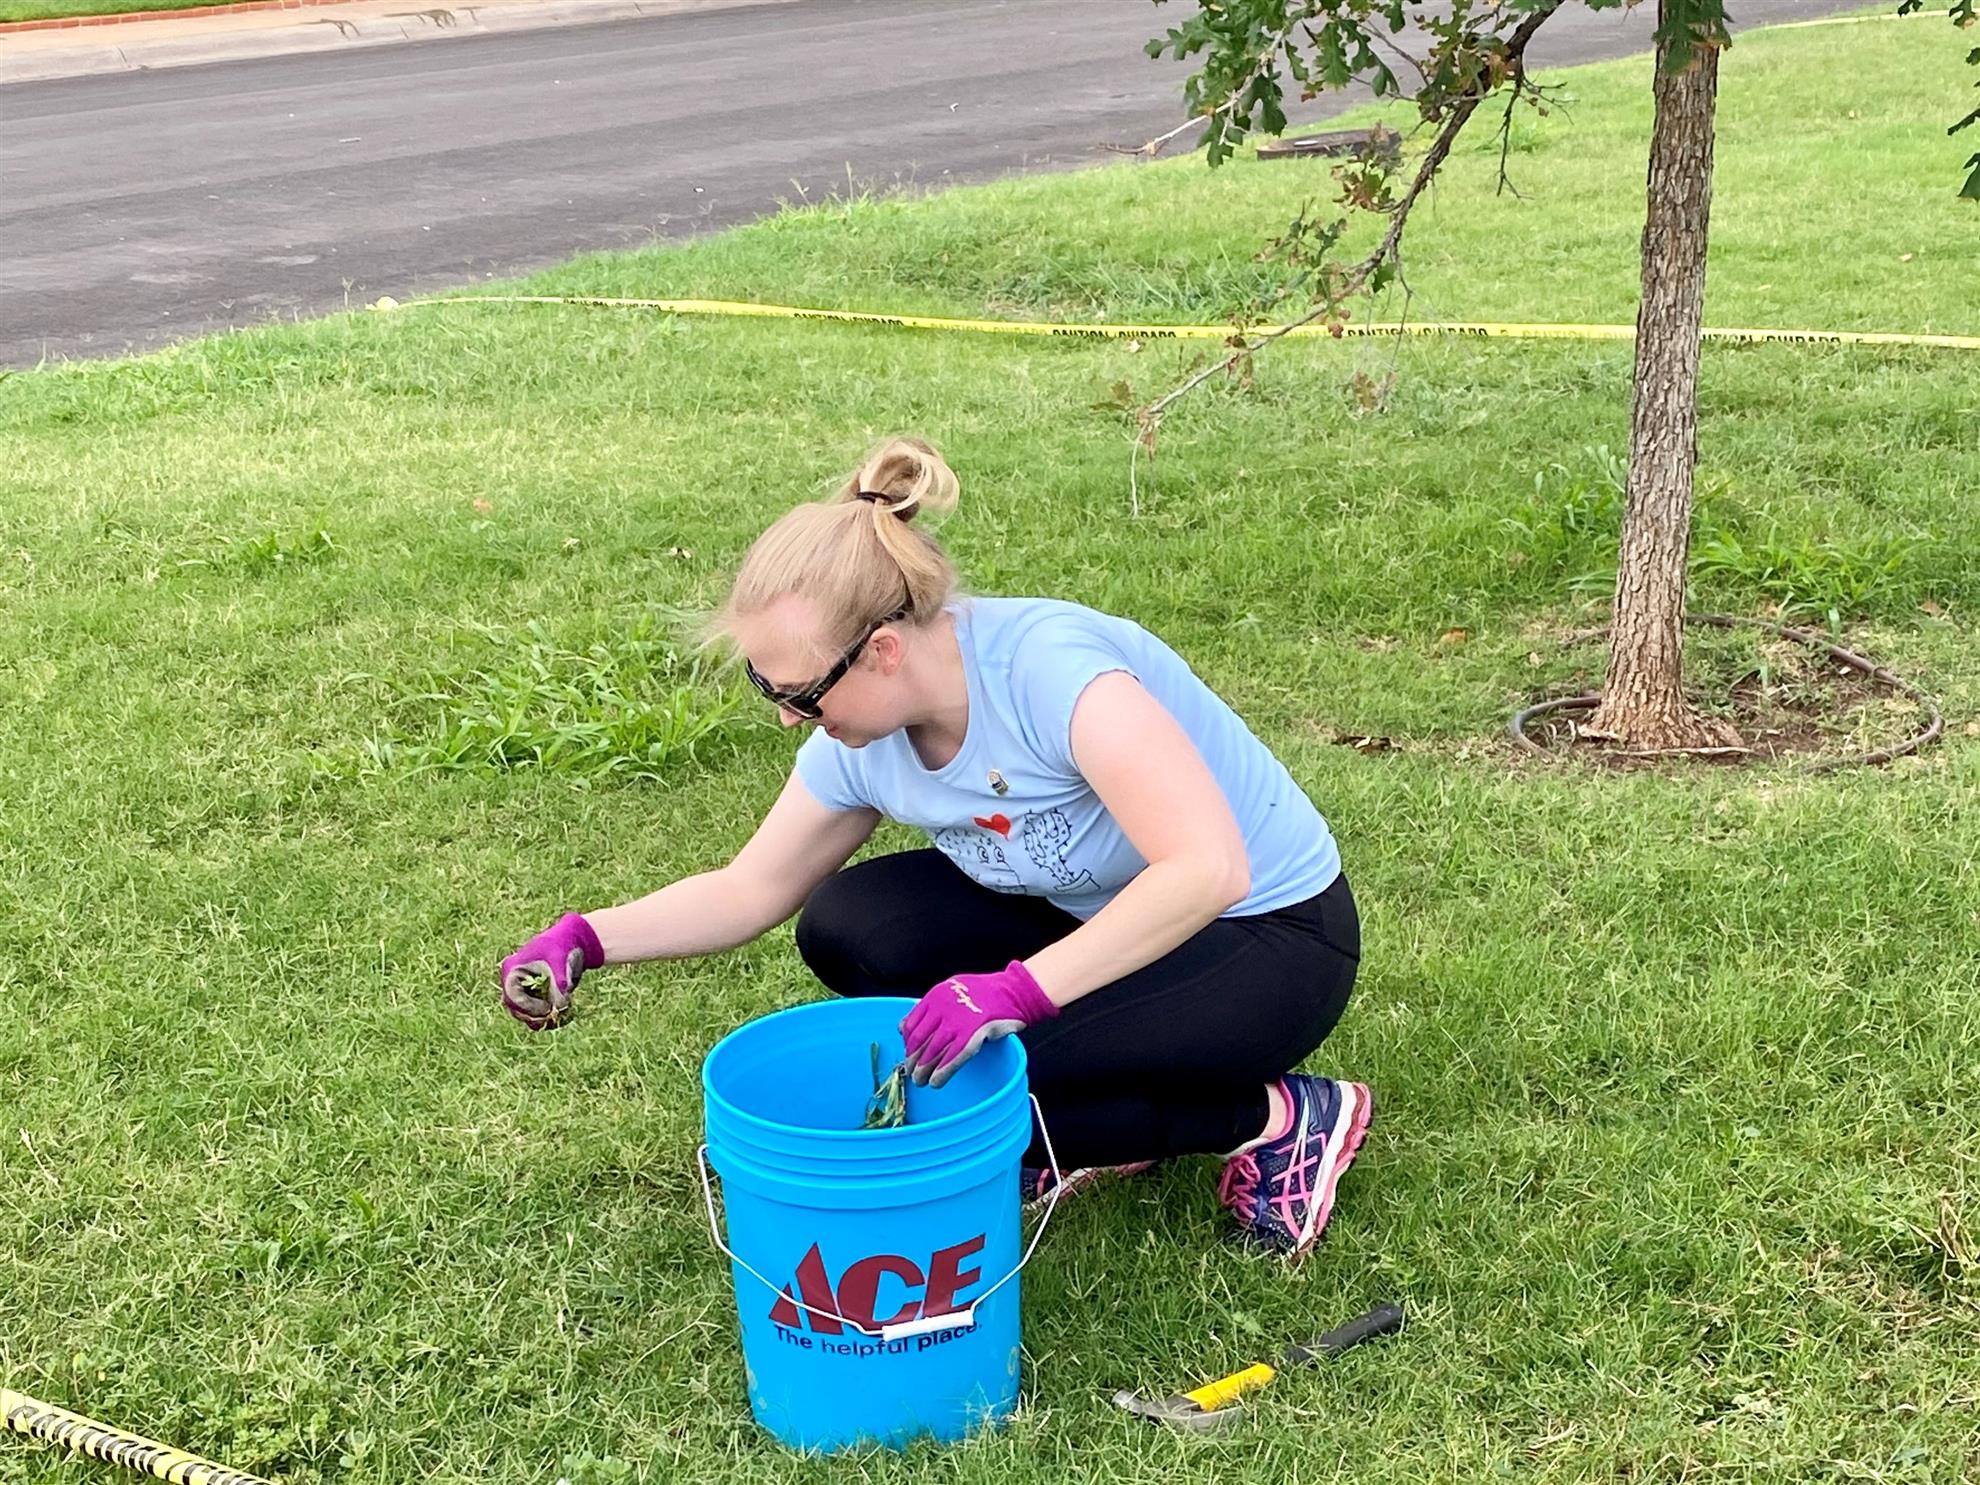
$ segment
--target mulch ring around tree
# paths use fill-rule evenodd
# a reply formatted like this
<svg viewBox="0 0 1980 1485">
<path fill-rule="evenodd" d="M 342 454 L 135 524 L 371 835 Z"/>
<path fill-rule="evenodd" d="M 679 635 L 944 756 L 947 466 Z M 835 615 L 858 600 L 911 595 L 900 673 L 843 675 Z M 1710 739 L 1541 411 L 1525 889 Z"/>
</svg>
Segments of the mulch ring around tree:
<svg viewBox="0 0 1980 1485">
<path fill-rule="evenodd" d="M 1682 758 L 1721 765 L 1785 760 L 1812 771 L 1882 763 L 1919 751 L 1940 737 L 1944 722 L 1936 703 L 1914 684 L 1824 635 L 1760 619 L 1718 614 L 1687 615 L 1686 682 L 1694 703 L 1709 717 L 1730 726 L 1738 741 L 1698 749 L 1644 750 L 1585 730 L 1599 698 L 1592 693 L 1541 701 L 1520 711 L 1510 722 L 1510 734 L 1523 751 L 1555 757 L 1575 756 L 1615 768 L 1647 768 Z M 1593 646 L 1609 637 L 1606 628 L 1573 636 L 1571 642 Z M 1598 682 L 1607 656 L 1597 651 L 1590 658 L 1591 675 Z"/>
</svg>

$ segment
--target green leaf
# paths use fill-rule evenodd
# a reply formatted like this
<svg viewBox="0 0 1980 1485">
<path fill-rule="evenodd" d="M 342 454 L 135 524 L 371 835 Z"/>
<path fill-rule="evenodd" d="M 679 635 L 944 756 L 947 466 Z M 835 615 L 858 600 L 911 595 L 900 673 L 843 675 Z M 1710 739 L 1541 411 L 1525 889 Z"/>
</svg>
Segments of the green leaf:
<svg viewBox="0 0 1980 1485">
<path fill-rule="evenodd" d="M 1661 23 L 1654 34 L 1658 44 L 1666 49 L 1666 65 L 1671 72 L 1682 72 L 1691 64 L 1694 48 L 1701 44 L 1724 48 L 1731 45 L 1731 37 L 1723 0 L 1664 0 Z"/>
<path fill-rule="evenodd" d="M 868 1129 L 900 1127 L 907 1122 L 906 1099 L 906 1064 L 899 1063 L 883 1078 L 880 1070 L 881 1058 L 879 1043 L 871 1043 L 870 1048 L 874 1091 L 865 1108 L 863 1127 Z"/>
<path fill-rule="evenodd" d="M 1318 49 L 1322 76 L 1329 87 L 1344 88 L 1352 79 L 1352 71 L 1348 64 L 1342 35 L 1339 26 L 1330 24 L 1320 32 Z"/>
</svg>

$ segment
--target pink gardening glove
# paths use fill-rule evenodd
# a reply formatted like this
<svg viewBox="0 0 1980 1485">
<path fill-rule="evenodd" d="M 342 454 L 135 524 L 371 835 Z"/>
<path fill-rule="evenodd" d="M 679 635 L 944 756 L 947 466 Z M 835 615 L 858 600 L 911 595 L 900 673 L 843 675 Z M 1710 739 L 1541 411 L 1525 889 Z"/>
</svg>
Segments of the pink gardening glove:
<svg viewBox="0 0 1980 1485">
<path fill-rule="evenodd" d="M 1022 962 L 1013 961 L 1001 972 L 952 976 L 927 992 L 901 1023 L 909 1075 L 918 1084 L 940 1087 L 988 1040 L 1000 1038 L 1060 1014 Z"/>
<path fill-rule="evenodd" d="M 599 968 L 605 963 L 604 950 L 595 932 L 582 915 L 569 912 L 550 927 L 534 937 L 500 963 L 503 1007 L 532 1030 L 555 1028 L 567 1018 L 573 992 L 584 970 Z"/>
</svg>

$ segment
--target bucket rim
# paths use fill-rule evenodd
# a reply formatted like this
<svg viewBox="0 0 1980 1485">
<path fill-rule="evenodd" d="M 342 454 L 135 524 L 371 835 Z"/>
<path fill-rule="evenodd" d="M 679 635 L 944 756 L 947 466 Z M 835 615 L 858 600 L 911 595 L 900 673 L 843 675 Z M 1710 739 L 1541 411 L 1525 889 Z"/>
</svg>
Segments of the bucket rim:
<svg viewBox="0 0 1980 1485">
<path fill-rule="evenodd" d="M 1028 1051 L 1014 1035 L 996 1040 L 1014 1044 L 1015 1062 L 1008 1078 L 973 1106 L 934 1118 L 890 1128 L 820 1129 L 781 1123 L 747 1111 L 716 1091 L 708 1071 L 721 1049 L 742 1033 L 769 1023 L 812 1014 L 827 1006 L 896 1004 L 910 1009 L 919 1002 L 910 997 L 830 998 L 806 1002 L 746 1021 L 720 1038 L 703 1057 L 701 1080 L 706 1104 L 720 1104 L 724 1116 L 761 1129 L 799 1132 L 808 1140 L 822 1140 L 834 1145 L 856 1141 L 866 1150 L 916 1137 L 917 1132 L 953 1127 L 983 1117 L 985 1110 L 1013 1096 L 1027 1097 Z M 712 1136 L 714 1131 L 708 1128 L 708 1107 L 704 1108 L 704 1131 Z"/>
</svg>

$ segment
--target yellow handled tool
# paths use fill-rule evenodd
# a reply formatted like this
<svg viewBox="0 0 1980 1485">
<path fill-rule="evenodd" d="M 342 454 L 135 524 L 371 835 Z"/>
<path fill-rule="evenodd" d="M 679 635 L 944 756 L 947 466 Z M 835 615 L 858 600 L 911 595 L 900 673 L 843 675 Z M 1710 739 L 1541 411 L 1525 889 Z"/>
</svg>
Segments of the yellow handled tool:
<svg viewBox="0 0 1980 1485">
<path fill-rule="evenodd" d="M 10 1390 L 0 1388 L 0 1419 L 9 1431 L 63 1445 L 104 1461 L 137 1470 L 178 1485 L 271 1485 L 268 1481 L 212 1462 Z"/>
<path fill-rule="evenodd" d="M 1259 1363 L 1195 1389 L 1151 1401 L 1126 1390 L 1115 1394 L 1116 1405 L 1140 1416 L 1194 1431 L 1211 1432 L 1225 1427 L 1239 1416 L 1238 1398 L 1271 1382 L 1282 1369 L 1334 1356 L 1366 1340 L 1401 1329 L 1405 1316 L 1400 1306 L 1388 1302 L 1305 1345 L 1289 1346 L 1275 1364 Z"/>
</svg>

